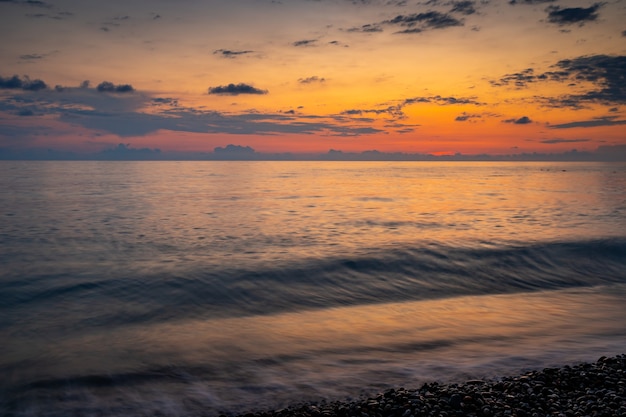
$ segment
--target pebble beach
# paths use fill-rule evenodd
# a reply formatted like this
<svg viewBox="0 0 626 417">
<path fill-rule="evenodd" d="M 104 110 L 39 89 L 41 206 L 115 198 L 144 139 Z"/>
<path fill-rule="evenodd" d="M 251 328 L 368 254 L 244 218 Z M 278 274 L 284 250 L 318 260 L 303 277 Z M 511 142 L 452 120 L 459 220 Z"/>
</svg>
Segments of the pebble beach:
<svg viewBox="0 0 626 417">
<path fill-rule="evenodd" d="M 626 354 L 613 357 L 601 357 L 594 363 L 585 363 L 557 368 L 548 368 L 494 381 L 472 380 L 457 384 L 425 383 L 420 389 L 390 389 L 376 396 L 355 401 L 341 402 L 324 402 L 317 404 L 302 404 L 279 410 L 257 412 L 244 414 L 239 417 L 438 417 L 605 417 L 626 416 Z"/>
</svg>

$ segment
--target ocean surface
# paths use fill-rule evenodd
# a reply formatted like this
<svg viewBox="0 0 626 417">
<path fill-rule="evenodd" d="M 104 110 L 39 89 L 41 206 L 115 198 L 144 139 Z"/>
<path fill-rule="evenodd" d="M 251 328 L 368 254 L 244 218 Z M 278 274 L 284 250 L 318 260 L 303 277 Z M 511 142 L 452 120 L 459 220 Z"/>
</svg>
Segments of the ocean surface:
<svg viewBox="0 0 626 417">
<path fill-rule="evenodd" d="M 339 400 L 374 394 L 391 387 L 419 387 L 426 381 L 453 382 L 510 375 L 532 369 L 596 360 L 599 356 L 626 353 L 626 163 L 253 162 L 4 162 L 0 164 L 0 416 L 207 416 L 283 407 L 305 401 Z"/>
</svg>

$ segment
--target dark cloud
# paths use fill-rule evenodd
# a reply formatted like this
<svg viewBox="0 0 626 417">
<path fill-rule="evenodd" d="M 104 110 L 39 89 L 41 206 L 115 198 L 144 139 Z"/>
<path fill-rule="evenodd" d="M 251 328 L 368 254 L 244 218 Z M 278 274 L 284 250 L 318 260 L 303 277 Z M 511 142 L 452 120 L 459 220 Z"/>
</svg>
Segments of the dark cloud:
<svg viewBox="0 0 626 417">
<path fill-rule="evenodd" d="M 474 119 L 482 118 L 482 116 L 478 114 L 471 114 L 464 112 L 463 113 L 456 117 L 455 120 L 455 121 L 460 122 L 472 121 Z"/>
<path fill-rule="evenodd" d="M 253 159 L 257 154 L 255 150 L 249 146 L 243 146 L 230 144 L 225 147 L 218 147 L 214 148 L 214 153 L 217 158 L 222 159 Z"/>
<path fill-rule="evenodd" d="M 501 121 L 504 123 L 516 124 L 521 125 L 528 124 L 532 123 L 532 121 L 529 117 L 525 116 L 522 116 L 522 117 L 515 119 L 509 119 Z"/>
<path fill-rule="evenodd" d="M 525 88 L 531 83 L 550 80 L 553 81 L 566 81 L 571 74 L 569 72 L 561 70 L 559 71 L 550 71 L 536 75 L 534 68 L 528 68 L 519 72 L 505 75 L 498 80 L 491 80 L 490 83 L 496 87 L 514 84 L 517 88 Z"/>
<path fill-rule="evenodd" d="M 22 2 L 27 5 L 37 7 L 52 8 L 52 5 L 42 1 L 36 0 L 26 0 Z"/>
<path fill-rule="evenodd" d="M 394 119 L 402 119 L 406 118 L 403 108 L 410 105 L 428 103 L 442 106 L 453 105 L 474 105 L 479 106 L 484 104 L 475 100 L 475 97 L 454 97 L 452 96 L 446 97 L 439 95 L 434 96 L 414 97 L 401 100 L 398 104 L 388 105 L 385 107 L 370 109 L 351 109 L 341 112 L 340 115 L 347 116 L 360 116 L 364 114 L 370 114 L 381 115 L 386 114 L 390 116 Z"/>
<path fill-rule="evenodd" d="M 52 8 L 53 6 L 52 5 L 42 1 L 36 0 L 0 0 L 0 3 L 8 3 L 25 5 L 29 6 L 47 8 Z"/>
<path fill-rule="evenodd" d="M 625 37 L 626 37 L 626 30 L 625 30 L 621 32 L 621 35 Z"/>
<path fill-rule="evenodd" d="M 596 127 L 607 126 L 626 125 L 626 120 L 616 120 L 612 117 L 604 117 L 606 118 L 601 118 L 590 120 L 574 122 L 552 125 L 547 126 L 552 129 L 558 129 L 581 128 L 591 128 Z"/>
<path fill-rule="evenodd" d="M 325 78 L 323 78 L 316 76 L 310 76 L 312 77 L 302 78 L 298 79 L 298 82 L 302 84 L 320 83 L 324 83 L 326 81 Z"/>
<path fill-rule="evenodd" d="M 251 50 L 244 50 L 238 51 L 222 49 L 218 49 L 213 52 L 213 54 L 220 55 L 223 57 L 228 58 L 234 58 L 243 55 L 249 54 L 255 52 Z"/>
<path fill-rule="evenodd" d="M 243 83 L 235 84 L 232 83 L 225 86 L 208 87 L 208 94 L 225 95 L 234 95 L 247 94 L 260 95 L 267 94 L 269 91 L 259 89 L 247 84 Z"/>
<path fill-rule="evenodd" d="M 383 30 L 380 26 L 379 24 L 366 24 L 359 27 L 355 27 L 347 29 L 348 32 L 355 32 L 370 33 L 383 32 Z"/>
<path fill-rule="evenodd" d="M 302 40 L 294 42 L 293 43 L 292 45 L 297 47 L 304 46 L 311 46 L 317 42 L 316 38 L 311 40 Z"/>
<path fill-rule="evenodd" d="M 35 91 L 42 90 L 48 88 L 45 82 L 39 79 L 32 80 L 26 75 L 23 79 L 16 75 L 9 78 L 5 78 L 0 76 L 0 89 L 15 89 L 31 91 Z"/>
<path fill-rule="evenodd" d="M 626 56 L 593 55 L 562 60 L 553 65 L 554 71 L 548 71 L 537 75 L 533 69 L 529 68 L 517 73 L 507 74 L 498 80 L 489 82 L 494 86 L 502 86 L 513 84 L 519 88 L 524 88 L 533 83 L 548 81 L 567 82 L 569 86 L 576 86 L 582 83 L 590 83 L 597 88 L 583 94 L 569 95 L 554 99 L 549 99 L 549 104 L 557 106 L 580 107 L 583 103 L 594 102 L 607 105 L 621 104 L 626 103 Z"/>
<path fill-rule="evenodd" d="M 566 25 L 575 24 L 577 23 L 582 25 L 586 22 L 595 21 L 598 17 L 597 11 L 602 7 L 602 3 L 597 3 L 592 6 L 587 8 L 576 7 L 574 8 L 562 8 L 559 6 L 549 6 L 546 10 L 548 13 L 548 21 L 561 26 Z"/>
<path fill-rule="evenodd" d="M 382 24 L 395 25 L 408 28 L 397 33 L 418 33 L 428 29 L 441 29 L 458 26 L 463 26 L 463 22 L 449 15 L 435 11 L 430 11 L 423 13 L 417 13 L 405 15 L 399 15 L 392 19 L 381 22 Z"/>
<path fill-rule="evenodd" d="M 546 144 L 552 144 L 571 143 L 588 142 L 591 140 L 587 139 L 566 139 L 556 138 L 554 139 L 550 139 L 542 140 L 541 143 Z"/>
<path fill-rule="evenodd" d="M 595 85 L 600 88 L 582 95 L 574 95 L 569 97 L 579 101 L 590 101 L 599 102 L 604 104 L 613 103 L 626 103 L 626 56 L 617 56 L 595 55 L 593 56 L 585 56 L 572 59 L 559 61 L 556 66 L 571 74 L 571 78 L 576 82 L 586 81 Z"/>
<path fill-rule="evenodd" d="M 168 98 L 170 97 L 166 98 L 153 98 L 152 101 L 152 105 L 155 106 L 168 106 L 177 107 L 179 104 L 178 100 L 174 98 Z"/>
<path fill-rule="evenodd" d="M 530 5 L 547 3 L 551 3 L 557 0 L 509 0 L 509 4 L 513 5 L 520 4 L 525 4 Z"/>
<path fill-rule="evenodd" d="M 46 56 L 45 55 L 37 54 L 22 54 L 24 55 L 20 55 L 20 59 L 25 60 L 37 60 L 42 59 Z"/>
<path fill-rule="evenodd" d="M 451 10 L 450 8 L 450 13 L 459 13 L 465 15 L 470 15 L 476 13 L 475 5 L 474 1 L 465 0 L 463 1 L 453 1 Z"/>
<path fill-rule="evenodd" d="M 483 104 L 475 100 L 475 97 L 458 97 L 450 96 L 446 97 L 438 95 L 434 96 L 424 97 L 415 97 L 403 100 L 403 105 L 406 105 L 420 103 L 430 103 L 440 105 L 463 105 L 467 104 L 472 105 L 481 105 Z"/>
<path fill-rule="evenodd" d="M 113 83 L 106 81 L 101 82 L 96 88 L 97 92 L 116 93 L 130 93 L 136 90 L 130 85 L 126 84 L 114 85 Z"/>
</svg>

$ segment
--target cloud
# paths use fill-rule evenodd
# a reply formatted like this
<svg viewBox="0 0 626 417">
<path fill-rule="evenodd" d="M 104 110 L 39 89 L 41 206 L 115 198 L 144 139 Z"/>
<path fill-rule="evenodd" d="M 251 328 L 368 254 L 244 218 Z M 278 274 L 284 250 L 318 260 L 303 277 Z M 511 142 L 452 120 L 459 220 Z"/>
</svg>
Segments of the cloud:
<svg viewBox="0 0 626 417">
<path fill-rule="evenodd" d="M 626 56 L 617 56 L 596 55 L 592 56 L 585 56 L 572 59 L 559 61 L 556 65 L 571 74 L 571 78 L 576 82 L 584 81 L 592 83 L 600 88 L 581 95 L 573 95 L 568 97 L 581 101 L 592 101 L 604 103 L 626 103 Z"/>
<path fill-rule="evenodd" d="M 49 4 L 42 1 L 36 0 L 26 0 L 22 2 L 27 5 L 31 6 L 48 8 L 52 8 L 52 5 Z"/>
<path fill-rule="evenodd" d="M 461 122 L 472 121 L 472 119 L 482 118 L 482 116 L 478 114 L 468 114 L 470 113 L 463 112 L 463 113 L 456 117 L 455 120 L 457 122 Z"/>
<path fill-rule="evenodd" d="M 549 81 L 560 82 L 567 82 L 571 87 L 584 82 L 592 84 L 596 89 L 583 94 L 567 95 L 547 100 L 552 106 L 580 107 L 582 103 L 594 102 L 607 105 L 626 104 L 626 84 L 625 80 L 626 68 L 626 56 L 594 55 L 561 60 L 552 66 L 555 70 L 537 74 L 530 68 L 517 73 L 507 74 L 496 81 L 490 81 L 492 86 L 497 87 L 512 84 L 519 88 L 524 88 L 533 83 Z"/>
<path fill-rule="evenodd" d="M 6 3 L 19 4 L 29 6 L 45 8 L 50 8 L 54 7 L 50 4 L 37 0 L 0 0 L 0 2 Z"/>
<path fill-rule="evenodd" d="M 461 1 L 452 1 L 452 9 L 450 9 L 450 13 L 459 13 L 465 15 L 470 15 L 476 13 L 475 2 L 467 0 Z"/>
<path fill-rule="evenodd" d="M 388 104 L 380 105 L 385 107 L 370 109 L 351 109 L 341 112 L 340 115 L 345 116 L 360 116 L 364 114 L 372 114 L 381 115 L 386 114 L 395 119 L 404 119 L 406 116 L 403 110 L 406 106 L 418 104 L 433 104 L 441 106 L 456 105 L 472 105 L 479 106 L 484 104 L 475 100 L 475 97 L 458 97 L 450 96 L 446 97 L 439 95 L 434 96 L 420 96 L 404 99 L 399 101 L 395 104 L 391 105 Z"/>
<path fill-rule="evenodd" d="M 548 139 L 540 141 L 540 143 L 547 144 L 552 144 L 571 143 L 588 142 L 591 140 L 587 139 L 566 139 L 556 138 L 554 139 Z"/>
<path fill-rule="evenodd" d="M 251 50 L 245 50 L 237 51 L 222 49 L 218 49 L 213 52 L 213 54 L 217 55 L 221 55 L 222 57 L 229 58 L 235 58 L 239 56 L 249 54 L 255 52 Z"/>
<path fill-rule="evenodd" d="M 431 11 L 423 13 L 417 13 L 405 15 L 399 15 L 392 19 L 381 22 L 382 24 L 393 25 L 408 28 L 396 33 L 418 33 L 430 29 L 441 29 L 458 26 L 463 26 L 463 22 L 449 15 L 435 11 Z"/>
<path fill-rule="evenodd" d="M 558 129 L 581 128 L 591 128 L 596 127 L 607 126 L 626 125 L 626 120 L 616 120 L 612 117 L 606 117 L 590 120 L 582 121 L 551 125 L 547 126 L 551 129 Z"/>
<path fill-rule="evenodd" d="M 24 55 L 20 55 L 20 59 L 25 60 L 37 60 L 42 59 L 46 56 L 45 55 L 37 54 L 22 54 Z"/>
<path fill-rule="evenodd" d="M 254 149 L 249 146 L 243 146 L 230 144 L 225 147 L 218 147 L 214 148 L 214 154 L 216 158 L 221 159 L 254 159 L 258 155 Z"/>
<path fill-rule="evenodd" d="M 520 4 L 532 5 L 537 4 L 550 3 L 555 1 L 557 0 L 510 0 L 509 4 L 513 5 Z"/>
<path fill-rule="evenodd" d="M 584 23 L 596 20 L 598 17 L 597 11 L 602 7 L 602 3 L 597 3 L 592 6 L 587 8 L 576 7 L 572 8 L 562 8 L 559 6 L 549 6 L 546 10 L 548 13 L 548 21 L 560 26 L 569 25 L 577 23 L 584 26 Z"/>
<path fill-rule="evenodd" d="M 177 99 L 168 97 L 166 98 L 157 97 L 152 99 L 152 105 L 155 106 L 165 106 L 178 107 L 179 103 Z"/>
<path fill-rule="evenodd" d="M 101 82 L 96 88 L 97 92 L 116 93 L 130 93 L 135 91 L 131 84 L 126 84 L 114 85 L 113 83 L 106 81 Z"/>
<path fill-rule="evenodd" d="M 529 117 L 525 116 L 523 116 L 517 119 L 509 119 L 501 121 L 504 123 L 507 123 L 521 125 L 528 124 L 532 123 L 532 121 Z"/>
<path fill-rule="evenodd" d="M 23 79 L 16 75 L 13 76 L 9 78 L 0 77 L 0 89 L 18 89 L 30 91 L 36 91 L 48 88 L 45 82 L 39 79 L 31 80 L 27 75 Z"/>
<path fill-rule="evenodd" d="M 323 78 L 316 76 L 310 76 L 312 77 L 302 78 L 298 79 L 298 82 L 301 84 L 324 83 L 326 81 L 325 78 Z"/>
<path fill-rule="evenodd" d="M 621 32 L 621 35 L 624 37 L 626 37 L 626 30 L 625 30 Z"/>
<path fill-rule="evenodd" d="M 310 40 L 303 40 L 297 41 L 292 43 L 292 45 L 297 47 L 306 46 L 310 46 L 314 45 L 317 41 L 317 39 L 312 39 Z"/>
<path fill-rule="evenodd" d="M 232 83 L 225 86 L 208 87 L 208 94 L 223 95 L 233 95 L 248 94 L 259 95 L 268 94 L 268 91 L 259 89 L 247 84 L 243 83 L 235 84 Z"/>
<path fill-rule="evenodd" d="M 347 29 L 348 32 L 353 32 L 370 33 L 383 32 L 383 31 L 382 27 L 378 24 L 366 24 L 359 27 L 355 27 Z"/>
<path fill-rule="evenodd" d="M 263 113 L 256 111 L 238 114 L 227 114 L 201 108 L 187 107 L 180 105 L 177 98 L 152 96 L 141 92 L 130 94 L 104 94 L 96 88 L 80 87 L 59 87 L 61 89 L 23 90 L 23 79 L 11 77 L 2 80 L 3 86 L 8 87 L 0 103 L 0 114 L 13 115 L 30 115 L 55 119 L 65 124 L 84 127 L 96 133 L 106 132 L 123 137 L 141 136 L 162 130 L 179 132 L 232 134 L 245 135 L 268 135 L 291 134 L 326 136 L 356 136 L 384 132 L 372 127 L 370 123 L 332 116 L 303 115 L 298 113 Z M 34 122 L 15 129 L 18 135 L 26 137 L 41 131 L 41 127 Z M 222 88 L 228 90 L 227 86 Z"/>
</svg>

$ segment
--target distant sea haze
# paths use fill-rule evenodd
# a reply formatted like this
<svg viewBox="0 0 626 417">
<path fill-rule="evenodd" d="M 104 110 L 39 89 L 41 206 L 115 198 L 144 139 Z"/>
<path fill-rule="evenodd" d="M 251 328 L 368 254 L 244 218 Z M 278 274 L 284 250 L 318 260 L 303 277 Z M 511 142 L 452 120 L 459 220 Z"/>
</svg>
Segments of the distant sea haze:
<svg viewBox="0 0 626 417">
<path fill-rule="evenodd" d="M 439 155 L 424 153 L 386 152 L 371 150 L 360 152 L 348 152 L 332 149 L 325 153 L 259 152 L 249 146 L 230 144 L 226 146 L 214 148 L 213 152 L 195 152 L 163 151 L 157 148 L 138 148 L 128 144 L 121 143 L 94 153 L 81 153 L 73 151 L 63 151 L 46 148 L 21 150 L 0 147 L 0 160 L 79 160 L 128 161 L 192 161 L 215 160 L 264 161 L 435 161 L 439 162 L 452 161 L 519 161 L 626 162 L 626 145 L 603 145 L 592 151 L 580 151 L 575 148 L 564 152 L 525 152 L 515 149 L 508 154 L 470 154 L 454 153 Z M 549 144 L 557 144 L 567 140 L 549 140 Z M 579 140 L 573 140 L 574 145 Z"/>
<path fill-rule="evenodd" d="M 626 162 L 416 162 L 162 161 L 2 161 L 0 165 L 0 387 L 0 416 L 126 415 L 194 416 L 227 414 L 282 407 L 300 402 L 353 398 L 395 387 L 488 378 L 626 353 Z"/>
</svg>

